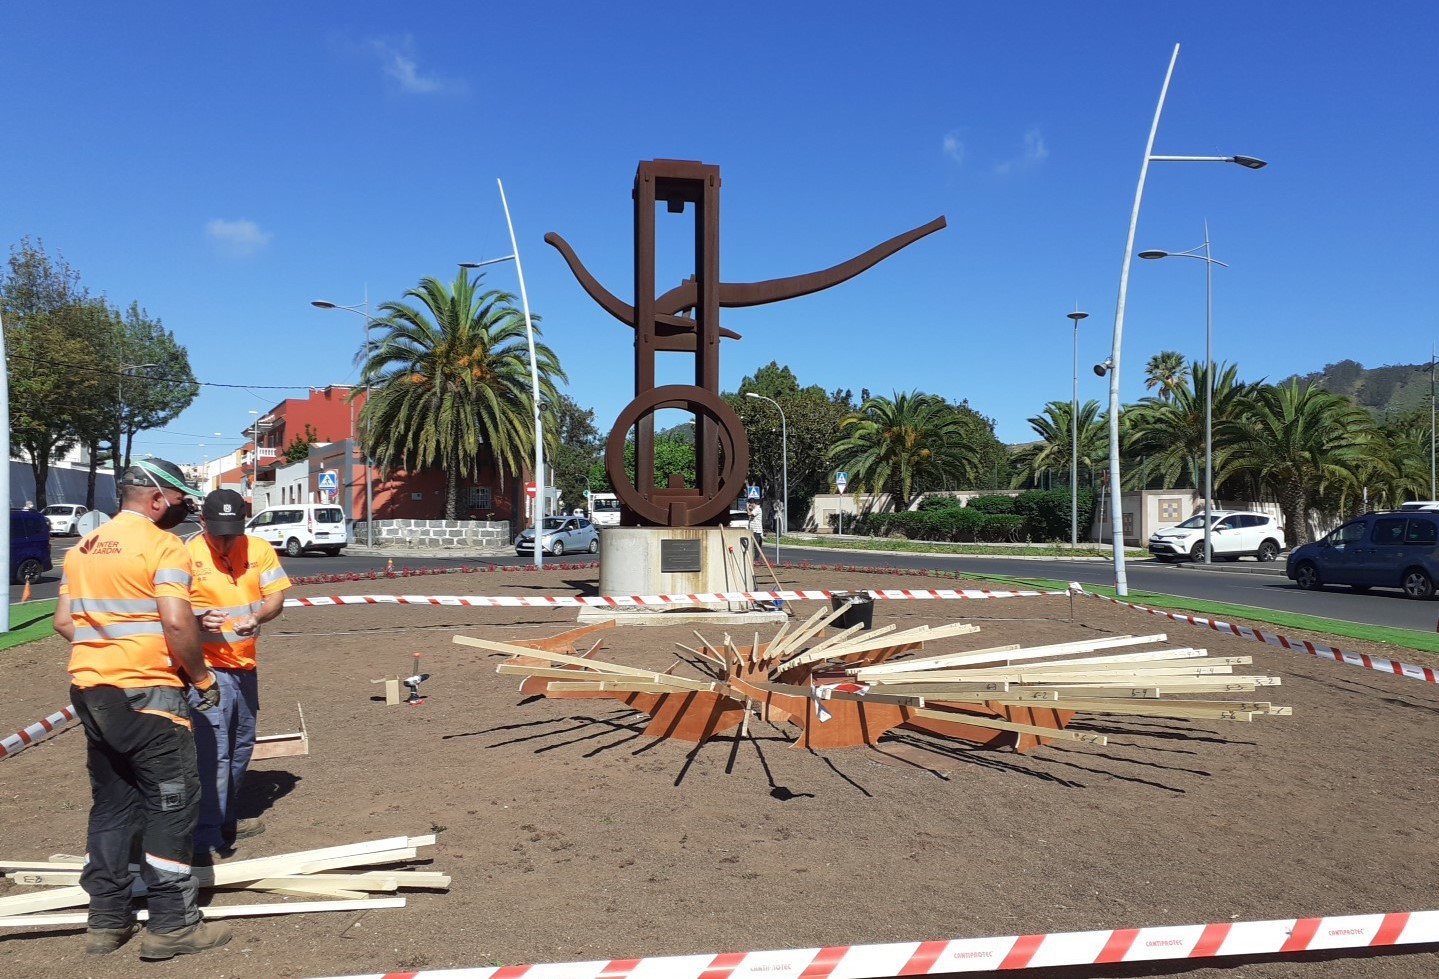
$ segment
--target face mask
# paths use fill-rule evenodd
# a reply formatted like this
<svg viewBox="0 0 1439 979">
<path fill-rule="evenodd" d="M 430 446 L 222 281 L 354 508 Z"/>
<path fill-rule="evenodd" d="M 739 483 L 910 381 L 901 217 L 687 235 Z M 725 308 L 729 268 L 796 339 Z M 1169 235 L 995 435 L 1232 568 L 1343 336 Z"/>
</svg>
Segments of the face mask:
<svg viewBox="0 0 1439 979">
<path fill-rule="evenodd" d="M 187 496 L 182 498 L 181 502 L 177 504 L 168 504 L 165 513 L 153 521 L 156 527 L 163 530 L 172 529 L 185 521 L 191 512 Z M 164 489 L 155 476 L 146 469 L 147 474 L 158 489 L 162 491 L 162 499 Z"/>
</svg>

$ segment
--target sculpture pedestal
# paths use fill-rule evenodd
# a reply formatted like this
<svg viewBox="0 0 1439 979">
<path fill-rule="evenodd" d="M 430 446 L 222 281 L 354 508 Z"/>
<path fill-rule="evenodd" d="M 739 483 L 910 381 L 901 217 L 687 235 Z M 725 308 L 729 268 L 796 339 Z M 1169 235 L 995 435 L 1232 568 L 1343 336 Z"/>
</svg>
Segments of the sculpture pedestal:
<svg viewBox="0 0 1439 979">
<path fill-rule="evenodd" d="M 688 528 L 610 527 L 600 533 L 600 594 L 605 596 L 646 595 L 684 595 L 755 590 L 753 534 L 742 528 L 712 527 Z M 625 624 L 677 624 L 683 614 L 699 612 L 705 621 L 720 621 L 719 616 L 738 615 L 737 622 L 782 621 L 785 613 L 759 610 L 751 602 L 699 603 L 682 606 L 637 606 L 612 609 L 583 609 L 580 621 L 613 617 Z"/>
</svg>

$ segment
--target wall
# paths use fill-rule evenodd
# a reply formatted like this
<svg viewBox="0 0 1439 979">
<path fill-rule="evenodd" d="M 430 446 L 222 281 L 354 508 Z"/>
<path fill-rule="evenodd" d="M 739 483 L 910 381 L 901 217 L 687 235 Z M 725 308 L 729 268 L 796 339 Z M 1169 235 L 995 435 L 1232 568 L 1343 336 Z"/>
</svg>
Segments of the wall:
<svg viewBox="0 0 1439 979">
<path fill-rule="evenodd" d="M 46 484 L 48 503 L 85 503 L 88 480 L 88 467 L 77 468 L 51 463 Z M 31 466 L 27 462 L 11 460 L 10 464 L 11 506 L 17 508 L 36 501 L 35 483 Z M 97 470 L 94 502 L 97 508 L 111 514 L 117 512 L 118 506 L 113 472 L 107 468 Z"/>
<path fill-rule="evenodd" d="M 425 549 L 468 548 L 503 549 L 512 545 L 508 521 L 428 520 L 375 520 L 375 546 L 389 548 Z M 367 538 L 367 529 L 363 521 L 355 527 L 355 539 L 358 544 Z"/>
</svg>

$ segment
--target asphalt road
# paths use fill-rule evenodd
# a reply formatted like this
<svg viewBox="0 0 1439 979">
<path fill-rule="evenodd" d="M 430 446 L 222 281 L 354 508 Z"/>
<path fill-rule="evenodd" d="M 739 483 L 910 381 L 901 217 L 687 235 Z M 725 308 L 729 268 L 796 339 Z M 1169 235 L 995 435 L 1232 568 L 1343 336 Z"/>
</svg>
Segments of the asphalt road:
<svg viewBox="0 0 1439 979">
<path fill-rule="evenodd" d="M 1248 561 L 1221 565 L 1222 570 L 1202 570 L 1186 563 L 1169 565 L 1141 561 L 1128 563 L 1127 572 L 1131 589 L 1322 616 L 1362 623 L 1431 632 L 1439 625 L 1439 601 L 1415 601 L 1404 598 L 1400 592 L 1379 590 L 1361 595 L 1342 588 L 1303 593 L 1282 575 L 1255 573 L 1258 568 Z M 785 546 L 781 554 L 788 563 L 807 560 L 819 564 L 843 563 L 908 568 L 923 568 L 1051 579 L 1107 586 L 1114 582 L 1109 562 L 873 553 Z M 282 564 L 292 576 L 371 571 L 385 567 L 386 558 L 346 552 L 336 558 L 314 553 L 297 558 L 281 557 Z M 406 557 L 396 560 L 396 565 L 416 568 L 492 564 L 510 566 L 529 564 L 530 558 L 511 554 L 495 557 Z M 53 538 L 51 555 L 56 567 L 33 588 L 32 598 L 52 598 L 58 593 L 59 570 L 66 550 L 79 538 Z M 21 587 L 11 586 L 11 602 L 20 600 Z M 765 551 L 772 554 L 772 543 Z"/>
</svg>

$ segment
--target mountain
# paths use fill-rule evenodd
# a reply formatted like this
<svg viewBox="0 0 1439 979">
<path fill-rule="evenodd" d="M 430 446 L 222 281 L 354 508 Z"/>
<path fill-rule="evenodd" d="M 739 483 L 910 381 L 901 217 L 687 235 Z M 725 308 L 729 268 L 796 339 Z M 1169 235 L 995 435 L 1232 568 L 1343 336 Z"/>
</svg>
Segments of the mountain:
<svg viewBox="0 0 1439 979">
<path fill-rule="evenodd" d="M 1368 369 L 1355 360 L 1346 360 L 1324 366 L 1321 371 L 1299 376 L 1300 381 L 1316 383 L 1326 390 L 1349 397 L 1381 420 L 1428 408 L 1430 397 L 1430 365 L 1426 363 L 1411 365 L 1389 365 Z"/>
</svg>

